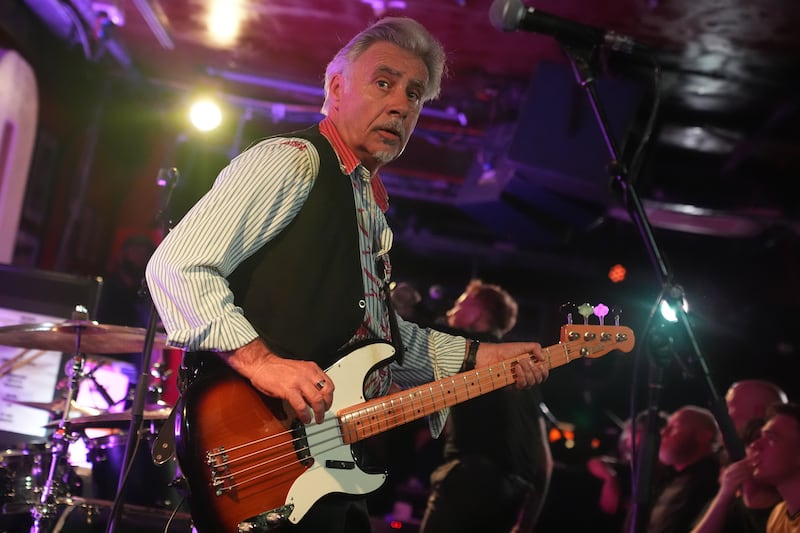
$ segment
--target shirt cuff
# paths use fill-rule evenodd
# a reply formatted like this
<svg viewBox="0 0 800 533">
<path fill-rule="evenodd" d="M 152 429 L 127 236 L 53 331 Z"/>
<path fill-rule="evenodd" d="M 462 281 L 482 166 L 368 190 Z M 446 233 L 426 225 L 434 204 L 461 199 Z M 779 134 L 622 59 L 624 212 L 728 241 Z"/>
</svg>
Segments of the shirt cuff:
<svg viewBox="0 0 800 533">
<path fill-rule="evenodd" d="M 176 330 L 170 333 L 167 338 L 167 345 L 187 351 L 207 350 L 212 351 L 232 351 L 245 345 L 259 337 L 258 333 L 248 321 L 240 314 L 227 315 L 224 319 L 213 321 L 198 328 Z"/>
<path fill-rule="evenodd" d="M 434 378 L 439 379 L 449 377 L 458 373 L 463 363 L 467 342 L 467 338 L 443 334 L 432 329 L 431 338 L 434 353 L 433 362 Z M 429 416 L 429 427 L 434 438 L 438 438 L 443 429 L 450 412 L 450 408 L 445 408 Z"/>
</svg>

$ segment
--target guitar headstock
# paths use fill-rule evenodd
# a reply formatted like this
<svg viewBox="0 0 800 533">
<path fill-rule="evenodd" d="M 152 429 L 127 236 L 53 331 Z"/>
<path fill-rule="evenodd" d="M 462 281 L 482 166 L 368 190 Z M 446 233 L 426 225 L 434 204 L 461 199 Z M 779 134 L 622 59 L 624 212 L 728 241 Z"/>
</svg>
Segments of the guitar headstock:
<svg viewBox="0 0 800 533">
<path fill-rule="evenodd" d="M 635 337 L 633 332 L 629 327 L 610 325 L 566 324 L 561 327 L 560 336 L 560 343 L 577 342 L 587 347 L 582 352 L 583 357 L 596 358 L 614 350 L 619 350 L 623 352 L 629 352 L 633 349 L 635 342 Z"/>
</svg>

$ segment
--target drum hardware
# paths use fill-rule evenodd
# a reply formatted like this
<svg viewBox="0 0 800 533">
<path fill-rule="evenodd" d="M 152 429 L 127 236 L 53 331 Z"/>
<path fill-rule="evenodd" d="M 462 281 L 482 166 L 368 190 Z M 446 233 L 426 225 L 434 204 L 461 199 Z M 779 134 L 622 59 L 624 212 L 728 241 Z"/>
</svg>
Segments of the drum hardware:
<svg viewBox="0 0 800 533">
<path fill-rule="evenodd" d="M 90 380 L 93 384 L 95 389 L 102 397 L 106 404 L 106 408 L 110 408 L 126 399 L 125 397 L 116 401 L 112 398 L 105 387 L 99 383 L 94 375 L 97 371 L 105 365 L 107 361 L 100 361 L 93 369 L 85 374 L 84 378 Z"/>
<path fill-rule="evenodd" d="M 148 400 L 151 404 L 162 405 L 162 406 L 167 404 L 163 399 L 165 385 L 168 379 L 174 372 L 163 362 L 156 362 L 150 370 L 150 375 L 153 379 L 148 389 Z"/>
<path fill-rule="evenodd" d="M 100 327 L 98 323 L 88 321 L 88 311 L 84 306 L 78 305 L 73 312 L 73 320 L 57 325 L 52 325 L 46 329 L 34 330 L 35 334 L 28 336 L 43 344 L 34 347 L 47 350 L 66 351 L 64 343 L 68 335 L 72 335 L 74 352 L 72 360 L 72 371 L 69 381 L 69 385 L 60 422 L 50 439 L 51 449 L 51 458 L 48 475 L 44 483 L 40 499 L 30 510 L 34 520 L 29 533 L 39 533 L 48 530 L 48 524 L 57 514 L 56 489 L 56 472 L 60 461 L 66 460 L 69 443 L 74 442 L 78 437 L 67 430 L 71 407 L 75 400 L 84 368 L 85 356 L 82 351 L 85 332 L 90 332 L 87 337 L 96 339 L 105 335 L 109 330 Z M 32 347 L 27 345 L 33 339 L 23 339 L 16 330 L 14 335 L 8 334 L 9 328 L 4 328 L 6 332 L 0 331 L 0 342 L 12 341 L 19 343 L 25 341 L 24 347 Z M 117 346 L 125 343 L 118 341 Z M 92 345 L 97 340 L 87 343 Z"/>
<path fill-rule="evenodd" d="M 0 451 L 0 478 L 2 482 L 2 508 L 0 514 L 9 515 L 24 513 L 30 514 L 31 507 L 39 500 L 45 477 L 49 471 L 49 467 L 52 455 L 49 443 L 28 444 L 23 449 L 9 449 Z M 66 460 L 61 460 L 57 466 L 57 478 L 55 490 L 58 497 L 78 495 L 82 493 L 82 481 L 77 473 Z"/>
</svg>

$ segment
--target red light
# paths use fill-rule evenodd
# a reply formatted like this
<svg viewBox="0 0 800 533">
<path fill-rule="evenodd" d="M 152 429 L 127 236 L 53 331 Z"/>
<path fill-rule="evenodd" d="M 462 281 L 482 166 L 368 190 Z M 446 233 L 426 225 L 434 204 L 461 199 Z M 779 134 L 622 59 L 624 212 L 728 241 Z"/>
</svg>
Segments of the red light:
<svg viewBox="0 0 800 533">
<path fill-rule="evenodd" d="M 390 528 L 393 529 L 401 529 L 403 528 L 403 524 L 401 521 L 393 520 L 389 523 Z"/>
<path fill-rule="evenodd" d="M 624 266 L 620 264 L 614 264 L 610 269 L 608 273 L 608 278 L 614 283 L 618 283 L 624 281 L 626 274 L 626 270 Z"/>
<path fill-rule="evenodd" d="M 600 444 L 601 444 L 599 439 L 597 438 L 593 438 L 591 441 L 591 447 L 592 449 L 596 449 L 599 448 Z"/>
</svg>

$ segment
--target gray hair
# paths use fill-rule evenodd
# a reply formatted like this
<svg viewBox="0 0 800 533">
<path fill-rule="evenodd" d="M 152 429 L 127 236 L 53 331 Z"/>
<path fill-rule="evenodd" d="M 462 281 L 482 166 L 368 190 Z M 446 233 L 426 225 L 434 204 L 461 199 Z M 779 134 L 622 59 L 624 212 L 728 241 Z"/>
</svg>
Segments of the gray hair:
<svg viewBox="0 0 800 533">
<path fill-rule="evenodd" d="M 446 57 L 442 45 L 418 21 L 405 17 L 386 17 L 376 22 L 355 36 L 335 55 L 326 68 L 324 86 L 325 100 L 322 107 L 322 113 L 327 114 L 329 90 L 332 77 L 343 72 L 354 61 L 371 46 L 377 42 L 389 42 L 419 57 L 426 65 L 428 72 L 428 82 L 422 98 L 423 103 L 438 97 L 442 78 L 446 69 Z"/>
</svg>

